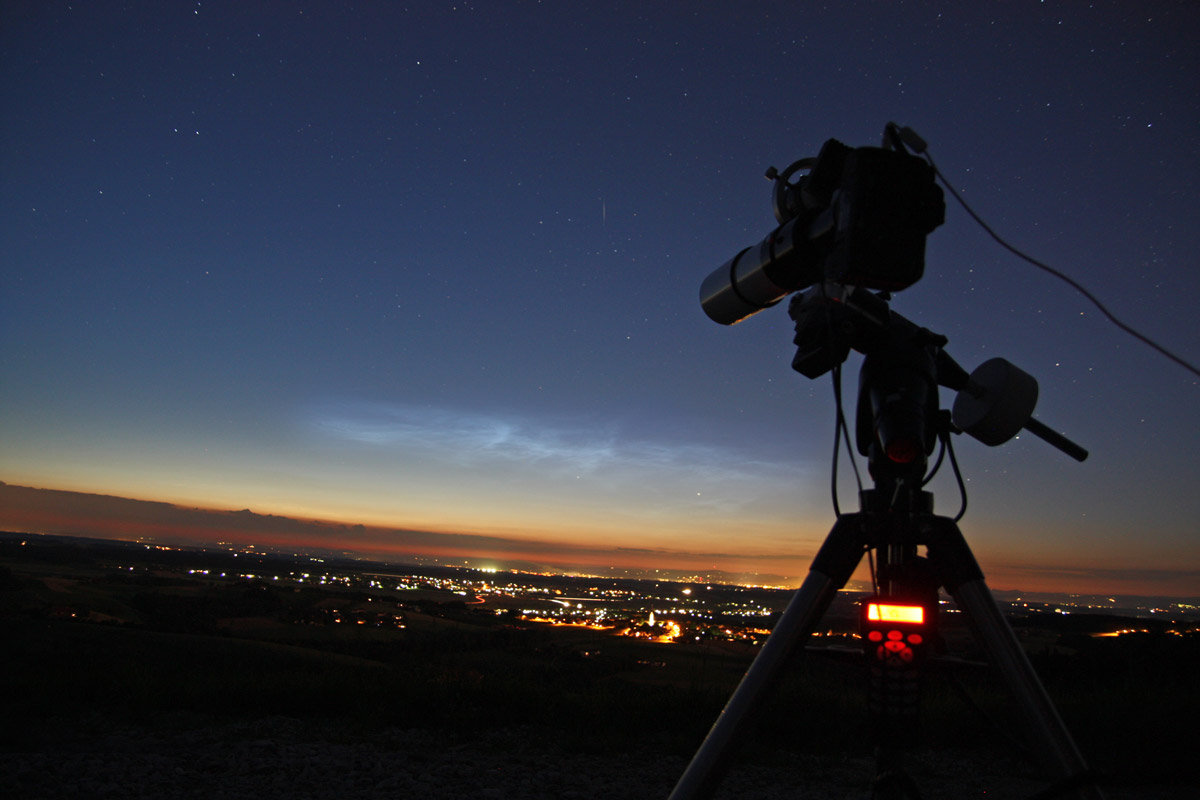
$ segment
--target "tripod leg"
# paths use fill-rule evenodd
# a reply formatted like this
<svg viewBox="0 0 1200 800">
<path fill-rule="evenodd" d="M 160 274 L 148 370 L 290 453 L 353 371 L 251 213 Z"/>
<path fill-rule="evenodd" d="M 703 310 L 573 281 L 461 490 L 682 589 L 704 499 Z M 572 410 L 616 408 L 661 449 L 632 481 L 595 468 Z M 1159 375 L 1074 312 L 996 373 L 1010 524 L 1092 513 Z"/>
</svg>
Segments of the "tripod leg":
<svg viewBox="0 0 1200 800">
<path fill-rule="evenodd" d="M 712 797 L 728 766 L 729 758 L 759 706 L 780 675 L 790 655 L 809 635 L 824 614 L 836 593 L 849 579 L 861 558 L 862 534 L 857 515 L 849 514 L 839 519 L 815 558 L 808 575 L 789 604 L 670 795 L 669 800 L 704 800 Z"/>
<path fill-rule="evenodd" d="M 1046 765 L 1062 781 L 1078 781 L 1090 771 L 1009 624 L 999 609 L 986 584 L 981 579 L 963 584 L 951 593 L 956 602 L 968 616 L 987 653 L 988 659 L 1000 673 L 1024 715 L 1027 727 L 1043 754 Z M 1091 780 L 1078 786 L 1075 796 L 1083 800 L 1102 800 L 1103 795 Z"/>
<path fill-rule="evenodd" d="M 968 546 L 954 522 L 944 518 L 936 518 L 941 529 L 929 540 L 929 553 L 943 579 L 943 584 L 966 615 L 990 662 L 999 672 L 1023 715 L 1028 731 L 1045 762 L 1044 766 L 1064 785 L 1074 785 L 1074 796 L 1082 800 L 1103 800 L 1103 794 L 1090 778 L 1088 767 L 1011 628 L 996 603 Z"/>
</svg>

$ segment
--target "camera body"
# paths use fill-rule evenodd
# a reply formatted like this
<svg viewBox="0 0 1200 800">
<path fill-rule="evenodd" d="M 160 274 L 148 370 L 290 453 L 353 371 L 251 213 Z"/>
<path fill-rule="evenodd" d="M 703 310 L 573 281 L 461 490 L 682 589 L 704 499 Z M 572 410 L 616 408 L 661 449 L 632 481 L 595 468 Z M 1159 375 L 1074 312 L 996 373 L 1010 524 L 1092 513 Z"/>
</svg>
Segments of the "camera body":
<svg viewBox="0 0 1200 800">
<path fill-rule="evenodd" d="M 775 304 L 787 294 L 823 281 L 884 291 L 898 291 L 912 285 L 923 276 L 926 236 L 945 221 L 945 201 L 931 166 L 920 158 L 898 150 L 870 147 L 851 148 L 832 138 L 825 143 L 817 157 L 797 161 L 781 174 L 768 173 L 776 182 L 774 194 L 775 215 L 780 225 L 755 246 L 747 247 L 708 276 L 701 285 L 700 300 L 705 313 L 716 322 L 730 325 Z M 803 168 L 809 171 L 792 183 L 788 179 Z"/>
</svg>

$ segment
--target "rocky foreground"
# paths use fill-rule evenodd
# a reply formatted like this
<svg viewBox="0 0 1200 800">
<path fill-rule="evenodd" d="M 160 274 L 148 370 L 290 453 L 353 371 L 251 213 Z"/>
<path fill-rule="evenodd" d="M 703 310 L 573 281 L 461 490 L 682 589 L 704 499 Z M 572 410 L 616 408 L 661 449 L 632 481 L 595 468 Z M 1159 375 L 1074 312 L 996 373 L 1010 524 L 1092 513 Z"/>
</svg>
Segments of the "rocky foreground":
<svg viewBox="0 0 1200 800">
<path fill-rule="evenodd" d="M 536 743 L 526 732 L 489 733 L 474 741 L 455 740 L 425 731 L 393 730 L 368 738 L 316 727 L 293 718 L 275 718 L 159 733 L 131 728 L 47 743 L 5 748 L 0 754 L 0 797 L 26 800 L 61 798 L 194 798 L 208 800 L 336 798 L 340 800 L 450 799 L 459 800 L 561 798 L 565 800 L 666 798 L 687 763 L 681 756 L 579 754 Z M 725 799 L 870 798 L 871 758 L 799 756 L 755 761 L 735 768 L 715 796 Z M 1025 775 L 1023 765 L 974 754 L 967 758 L 938 752 L 914 755 L 911 771 L 925 798 L 1029 798 L 1045 786 Z M 1195 795 L 1179 787 L 1110 787 L 1107 795 L 1115 800 L 1181 800 Z"/>
</svg>

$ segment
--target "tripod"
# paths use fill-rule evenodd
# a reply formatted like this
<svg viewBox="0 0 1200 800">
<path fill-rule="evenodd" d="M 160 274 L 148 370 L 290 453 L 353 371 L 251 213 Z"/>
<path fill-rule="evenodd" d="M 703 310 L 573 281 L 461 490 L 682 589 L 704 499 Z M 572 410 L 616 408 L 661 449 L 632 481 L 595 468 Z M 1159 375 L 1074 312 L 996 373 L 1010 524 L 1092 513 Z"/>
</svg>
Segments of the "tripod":
<svg viewBox="0 0 1200 800">
<path fill-rule="evenodd" d="M 872 337 L 860 380 L 857 432 L 859 450 L 867 455 L 874 488 L 860 492 L 860 512 L 840 515 L 814 559 L 806 577 L 670 795 L 670 800 L 697 800 L 713 796 L 735 746 L 794 652 L 810 636 L 839 590 L 845 586 L 866 552 L 876 559 L 878 594 L 864 611 L 864 645 L 871 674 L 870 707 L 879 715 L 875 799 L 917 798 L 915 787 L 902 771 L 894 744 L 908 706 L 915 704 L 915 673 L 928 646 L 927 619 L 936 614 L 938 587 L 943 587 L 953 598 L 1022 714 L 1026 734 L 1055 784 L 1040 797 L 1074 797 L 1080 800 L 1103 800 L 1075 744 L 987 586 L 981 570 L 954 519 L 933 514 L 933 495 L 920 489 L 934 437 L 950 435 L 949 415 L 937 409 L 936 384 L 960 390 L 953 423 L 989 444 L 1000 444 L 1023 427 L 1081 460 L 1087 452 L 1031 419 L 1037 382 L 1010 364 L 987 362 L 969 376 L 940 349 L 946 340 L 884 309 L 883 315 L 872 315 L 871 329 L 887 335 Z M 792 318 L 802 321 L 796 308 L 812 301 L 799 296 L 793 301 Z M 910 609 L 893 615 L 892 608 Z"/>
</svg>

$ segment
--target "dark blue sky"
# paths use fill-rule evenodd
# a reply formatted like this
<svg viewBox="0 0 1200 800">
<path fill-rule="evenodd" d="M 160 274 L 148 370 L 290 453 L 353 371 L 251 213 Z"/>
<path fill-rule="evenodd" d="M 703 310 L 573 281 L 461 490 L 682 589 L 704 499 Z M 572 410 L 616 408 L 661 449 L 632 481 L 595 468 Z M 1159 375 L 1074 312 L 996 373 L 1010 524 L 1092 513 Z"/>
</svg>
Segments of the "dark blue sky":
<svg viewBox="0 0 1200 800">
<path fill-rule="evenodd" d="M 688 553 L 710 553 L 713 565 L 799 575 L 833 519 L 827 489 L 833 426 L 831 386 L 790 371 L 792 324 L 780 307 L 728 329 L 708 321 L 695 298 L 703 276 L 774 225 L 764 168 L 815 153 L 826 138 L 873 146 L 888 119 L 913 126 L 956 186 L 1004 236 L 1090 286 L 1123 319 L 1194 362 L 1200 360 L 1197 198 L 1200 10 L 1192 3 L 834 3 L 495 3 L 93 3 L 26 2 L 3 7 L 0 239 L 0 481 L 323 518 L 660 551 L 664 567 Z M 1111 326 L 1075 291 L 1005 253 L 952 204 L 945 225 L 930 235 L 925 279 L 894 298 L 896 311 L 950 338 L 949 352 L 967 368 L 1001 354 L 1040 380 L 1039 417 L 1091 449 L 1081 466 L 1026 435 L 998 449 L 958 439 L 972 507 L 962 525 L 996 586 L 1087 586 L 1185 591 L 1200 587 L 1197 378 Z M 947 474 L 933 483 L 941 510 L 957 509 L 957 492 Z M 848 470 L 842 505 L 854 505 Z"/>
</svg>

